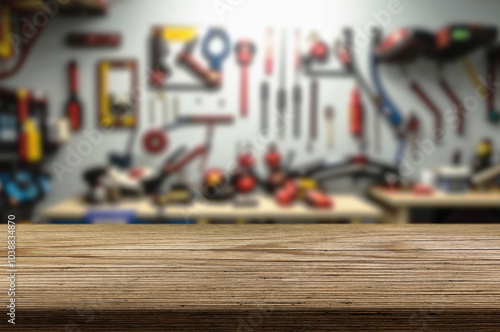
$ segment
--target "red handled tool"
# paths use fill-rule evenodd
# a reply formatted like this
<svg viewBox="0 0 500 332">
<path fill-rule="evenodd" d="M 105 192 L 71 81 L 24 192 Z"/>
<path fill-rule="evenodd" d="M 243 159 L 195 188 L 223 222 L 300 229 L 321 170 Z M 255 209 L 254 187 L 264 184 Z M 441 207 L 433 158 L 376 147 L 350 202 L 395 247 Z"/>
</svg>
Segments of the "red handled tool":
<svg viewBox="0 0 500 332">
<path fill-rule="evenodd" d="M 273 29 L 268 29 L 267 34 L 266 54 L 265 63 L 265 73 L 267 76 L 271 76 L 273 72 L 274 66 L 274 33 Z"/>
<path fill-rule="evenodd" d="M 249 77 L 248 72 L 248 68 L 252 61 L 256 50 L 254 44 L 248 40 L 240 40 L 236 45 L 235 50 L 237 58 L 237 61 L 241 69 L 240 94 L 240 112 L 242 117 L 246 117 L 248 113 L 249 106 L 248 95 L 248 83 Z"/>
<path fill-rule="evenodd" d="M 195 124 L 206 124 L 208 127 L 208 134 L 210 137 L 213 133 L 213 126 L 216 124 L 227 124 L 233 122 L 233 116 L 228 114 L 222 114 L 218 115 L 195 115 L 179 117 L 175 122 L 166 125 L 159 128 L 149 130 L 144 134 L 142 143 L 144 148 L 151 154 L 156 154 L 163 151 L 168 148 L 169 142 L 169 138 L 166 132 L 186 125 Z"/>
<path fill-rule="evenodd" d="M 358 138 L 363 138 L 364 122 L 364 112 L 360 92 L 357 88 L 352 90 L 350 98 L 350 131 L 352 135 Z"/>
<path fill-rule="evenodd" d="M 420 128 L 420 122 L 418 118 L 415 114 L 412 114 L 408 122 L 408 128 L 407 130 L 410 135 L 412 135 L 412 143 L 411 148 L 413 152 L 415 152 L 417 148 L 417 138 L 419 134 Z"/>
<path fill-rule="evenodd" d="M 68 66 L 68 70 L 70 91 L 70 98 L 67 104 L 66 109 L 66 115 L 70 123 L 70 128 L 74 131 L 78 131 L 82 128 L 83 122 L 83 110 L 82 105 L 78 97 L 79 80 L 78 73 L 78 66 L 76 61 L 71 61 Z"/>
<path fill-rule="evenodd" d="M 457 119 L 456 130 L 459 135 L 463 135 L 465 131 L 464 124 L 464 119 L 466 111 L 464 106 L 455 93 L 452 89 L 444 79 L 440 80 L 440 85 L 442 89 L 455 106 L 457 113 Z"/>
<path fill-rule="evenodd" d="M 205 66 L 196 59 L 193 55 L 193 50 L 196 42 L 189 42 L 186 46 L 180 53 L 178 56 L 178 62 L 184 65 L 196 75 L 201 78 L 206 86 L 212 88 L 217 88 L 221 86 L 222 82 L 222 77 L 221 73 L 211 69 Z"/>
<path fill-rule="evenodd" d="M 357 139 L 359 143 L 359 147 L 362 155 L 364 155 L 365 139 L 364 133 L 365 115 L 364 109 L 362 101 L 361 94 L 358 88 L 355 88 L 351 93 L 349 106 L 350 110 L 349 114 L 350 118 L 350 130 L 351 134 Z"/>
<path fill-rule="evenodd" d="M 116 47 L 120 46 L 121 41 L 121 37 L 119 33 L 70 33 L 66 38 L 66 42 L 68 46 L 75 47 L 90 47 L 94 48 L 101 47 Z"/>
<path fill-rule="evenodd" d="M 438 143 L 441 141 L 443 126 L 441 113 L 438 108 L 429 96 L 425 92 L 418 83 L 412 81 L 411 87 L 414 92 L 431 111 L 433 113 L 435 120 L 435 138 Z"/>
</svg>

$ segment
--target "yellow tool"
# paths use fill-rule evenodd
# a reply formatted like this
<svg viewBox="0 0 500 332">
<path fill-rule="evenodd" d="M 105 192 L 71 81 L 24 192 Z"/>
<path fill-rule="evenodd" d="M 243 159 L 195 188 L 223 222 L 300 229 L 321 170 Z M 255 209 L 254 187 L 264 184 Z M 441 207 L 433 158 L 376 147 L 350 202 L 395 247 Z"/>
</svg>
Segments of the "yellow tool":
<svg viewBox="0 0 500 332">
<path fill-rule="evenodd" d="M 197 33 L 195 28 L 187 27 L 181 27 L 170 26 L 166 27 L 163 27 L 163 37 L 166 41 L 173 42 L 188 42 L 193 40 L 197 37 Z"/>
<path fill-rule="evenodd" d="M 19 89 L 17 93 L 18 103 L 18 121 L 20 122 L 21 130 L 19 137 L 20 150 L 19 151 L 21 159 L 27 162 L 35 163 L 41 160 L 42 156 L 42 146 L 41 135 L 34 120 L 29 117 L 30 96 L 27 90 L 23 89 Z"/>
<path fill-rule="evenodd" d="M 136 117 L 138 113 L 138 102 L 139 96 L 137 96 L 138 78 L 138 68 L 136 60 L 106 60 L 100 62 L 98 66 L 98 75 L 99 125 L 104 128 L 116 127 L 125 128 L 133 128 L 136 124 Z M 125 69 L 130 71 L 131 75 L 130 97 L 131 99 L 131 111 L 124 115 L 114 114 L 112 108 L 109 87 L 110 82 L 109 77 L 109 72 L 113 69 Z"/>
<path fill-rule="evenodd" d="M 26 136 L 26 141 L 27 145 L 26 150 L 26 158 L 28 162 L 33 163 L 39 162 L 42 158 L 42 151 L 41 136 L 39 131 L 34 120 L 28 118 L 23 125 L 24 129 L 24 133 Z"/>
<path fill-rule="evenodd" d="M 304 199 L 307 191 L 310 190 L 317 189 L 318 185 L 316 180 L 312 178 L 299 178 L 296 183 L 297 184 L 298 192 L 297 197 L 300 199 Z"/>
<path fill-rule="evenodd" d="M 489 93 L 488 89 L 479 78 L 479 76 L 470 62 L 471 61 L 467 58 L 463 58 L 461 62 L 461 63 L 467 74 L 477 90 L 481 97 L 485 99 L 488 97 Z"/>
<path fill-rule="evenodd" d="M 11 29 L 11 22 L 10 15 L 11 15 L 9 7 L 5 6 L 1 9 L 0 18 L 1 22 L 0 23 L 0 58 L 5 59 L 11 58 L 13 55 L 13 51 L 12 44 L 10 39 Z"/>
</svg>

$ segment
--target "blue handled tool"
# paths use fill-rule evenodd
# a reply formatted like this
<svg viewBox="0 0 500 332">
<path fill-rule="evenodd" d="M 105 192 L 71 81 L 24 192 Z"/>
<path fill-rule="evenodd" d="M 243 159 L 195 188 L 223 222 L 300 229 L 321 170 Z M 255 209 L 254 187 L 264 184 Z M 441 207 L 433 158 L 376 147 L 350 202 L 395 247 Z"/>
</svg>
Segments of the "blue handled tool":
<svg viewBox="0 0 500 332">
<path fill-rule="evenodd" d="M 398 137 L 398 146 L 396 154 L 396 164 L 400 164 L 404 154 L 404 148 L 405 140 L 404 136 L 401 132 L 403 125 L 403 120 L 401 112 L 389 97 L 380 79 L 378 68 L 379 61 L 376 52 L 376 47 L 380 41 L 380 31 L 374 31 L 373 45 L 370 56 L 370 68 L 371 76 L 379 97 L 379 105 L 378 110 L 389 122 L 396 132 Z"/>
<path fill-rule="evenodd" d="M 221 28 L 211 28 L 204 37 L 202 43 L 202 51 L 203 55 L 209 63 L 211 70 L 218 72 L 222 72 L 222 65 L 225 59 L 229 56 L 231 48 L 229 36 L 225 30 Z M 218 38 L 222 41 L 222 50 L 218 53 L 214 53 L 211 49 L 211 45 L 213 41 Z"/>
</svg>

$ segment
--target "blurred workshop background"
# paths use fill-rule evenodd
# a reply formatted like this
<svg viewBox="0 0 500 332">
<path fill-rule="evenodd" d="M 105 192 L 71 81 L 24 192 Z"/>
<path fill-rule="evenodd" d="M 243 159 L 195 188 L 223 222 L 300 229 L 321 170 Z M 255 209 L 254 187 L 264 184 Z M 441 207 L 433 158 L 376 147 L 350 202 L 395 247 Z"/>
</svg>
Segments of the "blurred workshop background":
<svg viewBox="0 0 500 332">
<path fill-rule="evenodd" d="M 2 0 L 0 10 L 0 206 L 3 222 L 12 213 L 27 221 L 59 223 L 358 222 L 457 222 L 480 223 L 500 221 L 500 115 L 495 94 L 500 56 L 498 37 L 500 2 L 493 0 L 334 0 L 281 0 Z"/>
</svg>

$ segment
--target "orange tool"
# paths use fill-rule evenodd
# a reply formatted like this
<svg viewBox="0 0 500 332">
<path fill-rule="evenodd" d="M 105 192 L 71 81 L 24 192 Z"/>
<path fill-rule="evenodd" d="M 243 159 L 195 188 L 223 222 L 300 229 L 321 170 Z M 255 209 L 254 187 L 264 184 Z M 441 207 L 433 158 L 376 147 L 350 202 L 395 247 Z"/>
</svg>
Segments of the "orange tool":
<svg viewBox="0 0 500 332">
<path fill-rule="evenodd" d="M 70 126 L 73 131 L 79 131 L 81 128 L 83 123 L 82 116 L 82 105 L 77 95 L 78 87 L 78 66 L 76 61 L 71 61 L 68 66 L 69 81 L 70 91 L 70 98 L 67 104 L 66 109 L 66 115 L 70 123 Z"/>
<path fill-rule="evenodd" d="M 248 112 L 249 105 L 248 98 L 248 83 L 249 77 L 248 72 L 248 68 L 252 61 L 253 57 L 255 53 L 255 45 L 251 42 L 247 40 L 240 40 L 236 45 L 235 49 L 238 63 L 241 69 L 240 94 L 240 108 L 241 116 L 243 117 L 247 116 Z"/>
<path fill-rule="evenodd" d="M 359 89 L 355 88 L 351 93 L 350 100 L 350 131 L 352 135 L 358 138 L 363 138 L 364 112 L 360 93 Z"/>
</svg>

